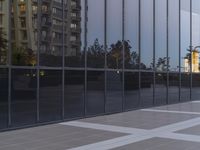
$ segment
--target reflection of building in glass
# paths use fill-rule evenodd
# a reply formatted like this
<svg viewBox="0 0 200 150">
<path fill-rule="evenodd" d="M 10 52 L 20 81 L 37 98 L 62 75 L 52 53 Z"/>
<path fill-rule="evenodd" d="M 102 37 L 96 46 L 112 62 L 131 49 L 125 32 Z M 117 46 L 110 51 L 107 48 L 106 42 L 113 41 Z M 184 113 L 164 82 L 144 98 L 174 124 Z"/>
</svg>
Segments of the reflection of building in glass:
<svg viewBox="0 0 200 150">
<path fill-rule="evenodd" d="M 13 36 L 12 37 L 13 45 L 19 47 L 23 47 L 31 49 L 35 52 L 37 49 L 37 33 L 38 29 L 37 22 L 40 21 L 40 32 L 41 36 L 39 40 L 40 40 L 40 52 L 50 55 L 60 56 L 62 55 L 63 37 L 63 17 L 64 21 L 65 50 L 70 51 L 65 54 L 69 55 L 76 52 L 69 52 L 73 50 L 78 51 L 80 48 L 80 32 L 81 34 L 80 26 L 81 16 L 80 9 L 81 11 L 80 4 L 80 0 L 76 0 L 64 1 L 64 8 L 63 5 L 62 0 L 41 0 L 41 9 L 42 10 L 38 11 L 38 5 L 39 5 L 37 0 L 20 0 L 18 1 L 14 0 L 12 7 L 12 21 L 11 19 L 12 27 L 12 31 Z M 63 15 L 63 8 L 64 10 L 64 18 Z"/>
<path fill-rule="evenodd" d="M 81 19 L 80 14 L 80 0 L 76 0 L 64 1 L 64 6 L 63 8 L 62 2 L 62 0 L 54 0 L 52 1 L 42 0 L 41 19 L 41 53 L 45 53 L 47 54 L 59 56 L 62 55 L 63 37 L 63 17 L 64 19 L 64 39 L 65 50 L 67 50 L 66 55 L 73 53 L 68 51 L 75 49 L 75 50 L 80 49 L 80 23 Z M 63 15 L 63 10 L 64 8 L 64 18 Z"/>
<path fill-rule="evenodd" d="M 66 44 L 65 45 L 65 55 L 68 56 L 76 56 L 80 53 L 81 47 L 81 0 L 65 0 L 64 8 L 65 10 L 64 17 L 65 15 L 64 22 L 65 40 Z"/>
<path fill-rule="evenodd" d="M 9 5 L 8 0 L 0 0 L 0 29 L 2 32 L 4 34 L 0 36 L 4 36 L 1 38 L 8 39 L 8 30 L 9 32 L 8 24 L 9 22 L 8 21 L 9 15 L 8 17 L 9 11 Z M 3 64 L 6 62 L 6 49 L 4 50 L 1 49 L 0 56 L 0 64 L 4 63 Z"/>
<path fill-rule="evenodd" d="M 184 59 L 184 72 L 190 72 L 190 69 L 189 60 L 186 56 Z"/>
<path fill-rule="evenodd" d="M 11 35 L 12 41 L 12 48 L 15 49 L 14 47 L 21 48 L 28 48 L 35 52 L 37 48 L 37 42 L 36 44 L 37 38 L 37 29 L 36 31 L 37 25 L 37 18 L 35 15 L 37 12 L 37 6 L 34 5 L 34 1 L 30 1 L 20 0 L 19 1 L 15 0 L 13 1 L 12 2 L 12 8 L 11 19 L 12 37 Z"/>
<path fill-rule="evenodd" d="M 200 72 L 199 67 L 199 52 L 197 50 L 193 50 L 195 51 L 192 51 L 192 56 L 191 54 L 192 62 L 192 72 Z M 190 64 L 191 62 L 189 57 L 191 57 L 189 55 L 185 57 L 184 60 L 184 64 L 185 72 L 190 72 Z"/>
<path fill-rule="evenodd" d="M 195 49 L 192 53 L 192 72 L 199 72 L 199 52 L 196 50 Z"/>
</svg>

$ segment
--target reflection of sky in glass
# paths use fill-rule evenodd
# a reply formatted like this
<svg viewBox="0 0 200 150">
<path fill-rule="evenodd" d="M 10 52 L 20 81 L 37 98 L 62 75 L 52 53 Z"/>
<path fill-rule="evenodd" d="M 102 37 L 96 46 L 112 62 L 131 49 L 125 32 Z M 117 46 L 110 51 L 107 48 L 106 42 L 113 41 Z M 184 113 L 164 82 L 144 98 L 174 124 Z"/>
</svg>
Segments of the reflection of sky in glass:
<svg viewBox="0 0 200 150">
<path fill-rule="evenodd" d="M 156 54 L 155 52 L 156 64 L 157 62 L 159 60 L 157 59 L 166 57 L 167 51 L 167 34 L 166 30 L 167 26 L 167 15 L 166 0 L 156 0 L 155 9 L 156 7 L 155 14 L 155 44 L 155 48 Z"/>
<path fill-rule="evenodd" d="M 141 0 L 142 8 L 141 20 L 142 22 L 141 29 L 142 55 L 142 61 L 149 66 L 152 61 L 153 53 L 152 49 L 153 43 L 152 37 L 153 39 L 152 10 L 152 0 Z M 97 37 L 100 43 L 104 45 L 104 1 L 100 0 L 88 0 L 88 46 L 92 44 Z M 107 28 L 108 46 L 113 43 L 116 43 L 117 41 L 122 39 L 122 0 L 107 0 L 107 9 Z M 178 43 L 179 41 L 178 36 L 179 38 L 178 7 L 178 0 L 169 0 L 170 7 L 169 14 L 169 47 L 170 67 L 175 69 L 178 65 L 179 49 Z M 130 41 L 130 43 L 134 50 L 138 50 L 138 0 L 125 0 L 125 39 Z M 156 59 L 166 56 L 166 1 L 156 0 L 156 18 L 157 16 L 156 25 Z M 190 12 L 189 6 L 186 0 L 181 3 L 181 48 L 181 61 L 188 51 L 185 49 L 189 48 L 190 26 L 189 22 Z M 193 45 L 200 45 L 200 9 L 194 8 L 200 6 L 200 0 L 194 0 L 193 5 L 194 5 L 193 20 Z"/>
<path fill-rule="evenodd" d="M 193 29 L 192 28 L 193 32 L 193 38 L 192 36 L 193 42 L 193 46 L 195 46 L 200 45 L 200 14 L 194 12 L 192 15 L 192 19 L 193 17 L 192 21 Z"/>
<path fill-rule="evenodd" d="M 107 29 L 108 43 L 108 47 L 112 44 L 117 42 L 118 40 L 122 40 L 122 0 L 108 0 L 107 3 L 107 17 L 108 15 L 107 24 Z"/>
<path fill-rule="evenodd" d="M 132 51 L 137 51 L 138 53 L 139 46 L 138 48 L 139 44 L 138 45 L 139 41 L 138 36 L 139 32 L 139 28 L 138 24 L 139 20 L 139 1 L 137 0 L 126 0 L 125 3 L 125 40 L 129 40 L 130 42 L 131 47 L 132 45 Z"/>
<path fill-rule="evenodd" d="M 141 59 L 142 63 L 144 63 L 148 69 L 153 61 L 153 0 L 141 0 Z"/>
<path fill-rule="evenodd" d="M 178 66 L 179 64 L 179 0 L 169 0 L 169 59 L 170 71 L 178 71 L 177 65 Z"/>
<path fill-rule="evenodd" d="M 98 38 L 99 41 L 103 46 L 104 42 L 104 9 L 104 1 L 102 0 L 88 0 L 88 36 L 88 46 L 92 45 L 93 44 L 95 39 Z"/>
<path fill-rule="evenodd" d="M 190 20 L 189 22 L 190 18 L 190 12 L 185 10 L 181 10 L 181 67 L 185 67 L 184 66 L 184 58 L 187 54 L 188 53 L 187 49 L 189 49 L 190 43 Z M 185 68 L 181 68 L 183 69 Z"/>
</svg>

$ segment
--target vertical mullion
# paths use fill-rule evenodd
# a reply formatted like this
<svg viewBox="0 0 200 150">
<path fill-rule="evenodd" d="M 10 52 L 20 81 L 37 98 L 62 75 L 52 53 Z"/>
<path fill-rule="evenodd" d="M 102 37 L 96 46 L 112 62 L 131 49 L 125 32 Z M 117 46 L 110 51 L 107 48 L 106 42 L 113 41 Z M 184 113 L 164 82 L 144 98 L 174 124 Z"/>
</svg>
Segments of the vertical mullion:
<svg viewBox="0 0 200 150">
<path fill-rule="evenodd" d="M 38 39 L 37 44 L 37 50 L 38 48 L 37 55 L 37 63 L 36 67 L 37 71 L 37 122 L 41 121 L 40 120 L 40 114 L 39 110 L 40 104 L 39 105 L 40 99 L 39 101 L 40 97 L 39 99 L 40 95 L 39 97 L 40 93 L 40 70 L 39 65 L 40 67 L 40 43 L 41 33 L 40 29 L 41 31 L 41 25 L 40 27 L 41 23 L 41 0 L 38 0 L 37 7 L 38 7 L 37 14 L 37 22 L 38 20 L 37 27 L 37 39 L 38 37 L 37 41 Z"/>
<path fill-rule="evenodd" d="M 193 5 L 192 1 L 193 3 L 193 0 L 190 0 L 190 52 L 192 52 L 192 46 L 193 42 L 191 41 L 193 40 L 192 37 L 193 35 L 192 30 L 193 22 L 192 24 L 193 18 L 192 14 L 193 8 L 192 4 Z M 193 84 L 192 86 L 193 82 L 192 84 L 193 79 L 192 66 L 193 65 L 190 65 L 190 100 L 192 100 L 192 90 Z M 190 57 L 192 58 L 191 55 Z M 193 63 L 189 63 L 191 64 Z"/>
<path fill-rule="evenodd" d="M 10 30 L 8 32 L 8 126 L 11 126 L 12 123 L 11 118 L 11 83 L 12 85 L 11 80 L 11 70 L 12 72 L 11 67 L 12 63 L 11 59 L 12 59 L 11 42 L 11 30 Z M 9 17 L 7 18 L 11 18 L 12 8 L 12 4 L 13 6 L 12 0 L 9 0 Z M 9 19 L 8 23 L 9 29 L 12 29 L 11 28 L 11 19 Z"/>
<path fill-rule="evenodd" d="M 167 96 L 166 103 L 169 104 L 169 0 L 166 0 L 166 2 L 167 10 L 166 8 L 167 14 L 167 25 L 166 29 L 167 33 L 167 39 L 166 37 L 167 42 L 166 40 L 167 44 Z"/>
<path fill-rule="evenodd" d="M 104 67 L 104 113 L 106 113 L 106 103 L 107 87 L 107 70 L 106 72 L 107 68 L 107 0 L 104 0 L 104 45 L 105 53 L 104 64 L 105 62 Z"/>
<path fill-rule="evenodd" d="M 65 13 L 64 0 L 62 0 L 62 20 L 63 18 L 62 23 L 62 32 L 63 30 L 62 39 L 62 118 L 64 121 L 65 115 L 65 106 L 64 108 L 65 104 L 65 68 L 64 70 L 65 64 L 65 48 L 64 44 L 65 40 L 65 32 L 64 28 L 65 24 Z"/>
<path fill-rule="evenodd" d="M 156 76 L 155 71 L 155 52 L 156 54 L 155 49 L 155 19 L 156 21 L 155 16 L 156 16 L 155 13 L 155 0 L 153 0 L 153 105 L 155 105 L 155 85 L 156 83 L 155 79 L 156 81 L 155 76 Z"/>
<path fill-rule="evenodd" d="M 139 107 L 143 107 L 140 105 L 142 105 L 141 98 L 141 0 L 137 0 L 140 1 L 138 3 L 139 7 L 138 5 L 139 9 L 139 22 L 138 20 L 139 26 L 139 36 L 138 34 L 139 38 L 138 36 L 139 40 L 139 69 L 138 67 L 139 71 Z"/>
<path fill-rule="evenodd" d="M 122 86 L 123 84 L 122 91 L 122 111 L 126 110 L 125 109 L 125 99 L 124 95 L 125 97 L 124 92 L 125 87 L 124 89 L 125 86 L 124 83 L 125 85 L 124 80 L 125 80 L 124 77 L 125 63 L 125 41 L 124 43 L 125 37 L 125 0 L 122 0 L 122 36 L 123 50 L 122 55 L 123 53 L 123 61 L 122 65 L 123 63 L 122 70 L 122 84 L 123 82 Z"/>
<path fill-rule="evenodd" d="M 182 79 L 181 74 L 181 0 L 179 0 L 179 103 L 181 100 L 181 77 Z"/>
<path fill-rule="evenodd" d="M 88 19 L 87 15 L 88 9 L 88 0 L 85 0 L 84 3 L 84 52 L 85 58 L 84 56 L 85 60 L 85 66 L 84 64 L 85 68 L 85 81 L 84 96 L 84 116 L 86 116 L 86 107 L 87 95 L 86 97 L 87 91 L 87 23 Z"/>
</svg>

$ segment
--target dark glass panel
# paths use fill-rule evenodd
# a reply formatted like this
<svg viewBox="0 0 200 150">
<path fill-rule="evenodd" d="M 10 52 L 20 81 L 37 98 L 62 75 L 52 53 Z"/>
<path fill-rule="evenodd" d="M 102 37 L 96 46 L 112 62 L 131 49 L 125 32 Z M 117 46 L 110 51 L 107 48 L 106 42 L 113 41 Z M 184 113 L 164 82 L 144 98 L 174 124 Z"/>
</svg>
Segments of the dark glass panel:
<svg viewBox="0 0 200 150">
<path fill-rule="evenodd" d="M 62 106 L 62 73 L 61 71 L 53 70 L 40 70 L 40 92 L 39 98 L 40 96 L 39 102 L 40 120 L 42 122 L 51 121 L 55 121 L 61 119 Z"/>
<path fill-rule="evenodd" d="M 190 81 L 191 78 L 190 73 L 181 73 L 181 90 L 180 97 L 181 95 L 180 100 L 183 101 L 190 101 L 190 91 L 191 85 L 190 87 L 191 83 Z"/>
<path fill-rule="evenodd" d="M 6 69 L 0 69 L 0 129 L 5 128 L 7 127 L 8 117 L 8 70 Z"/>
<path fill-rule="evenodd" d="M 153 60 L 153 0 L 140 0 L 141 2 L 141 42 L 141 66 L 140 66 L 142 70 L 152 70 Z"/>
<path fill-rule="evenodd" d="M 71 118 L 82 117 L 84 114 L 84 98 L 85 76 L 85 72 L 83 71 L 65 71 L 65 118 Z"/>
<path fill-rule="evenodd" d="M 190 84 L 191 86 L 190 79 L 191 79 L 190 72 L 190 60 L 190 50 L 189 52 L 190 46 L 190 0 L 181 0 L 181 58 L 181 75 L 181 86 L 180 97 L 181 101 L 189 101 L 190 99 Z M 193 70 L 194 72 L 198 72 L 199 70 L 199 63 L 193 65 Z M 192 54 L 193 56 L 198 55 L 199 55 L 195 50 Z M 199 62 L 199 58 L 193 58 L 198 60 L 194 60 L 194 62 Z"/>
<path fill-rule="evenodd" d="M 167 102 L 167 74 L 165 73 L 156 73 L 155 76 L 155 104 L 157 105 L 166 104 Z"/>
<path fill-rule="evenodd" d="M 106 87 L 107 85 L 106 100 L 106 112 L 109 113 L 119 112 L 122 111 L 122 83 L 123 85 L 122 80 L 122 72 L 118 71 L 115 72 L 109 71 L 107 73 L 107 83 Z"/>
<path fill-rule="evenodd" d="M 105 5 L 103 0 L 88 0 L 88 30 L 87 35 L 88 39 L 87 58 L 87 66 L 91 68 L 104 68 L 105 64 L 105 57 L 104 38 L 104 24 L 105 20 L 104 15 L 105 8 L 104 7 Z M 97 6 L 99 7 L 94 7 Z"/>
<path fill-rule="evenodd" d="M 104 113 L 104 108 L 105 84 L 105 73 L 101 71 L 88 71 L 87 76 L 87 95 L 86 110 L 86 114 L 89 115 L 95 115 Z"/>
<path fill-rule="evenodd" d="M 169 76 L 169 80 L 168 95 L 168 101 L 171 105 L 171 103 L 175 103 L 179 102 L 179 86 L 180 88 L 179 83 L 179 73 L 170 73 Z"/>
<path fill-rule="evenodd" d="M 140 82 L 141 86 L 140 84 L 141 89 L 140 92 L 141 90 L 140 96 L 141 94 L 141 105 L 144 107 L 148 107 L 153 105 L 153 83 L 154 85 L 153 80 L 153 72 L 141 72 L 141 82 L 140 80 L 141 84 Z"/>
<path fill-rule="evenodd" d="M 140 107 L 139 106 L 139 73 L 137 72 L 125 72 L 124 88 L 125 104 L 125 109 L 128 110 L 132 109 Z"/>
<path fill-rule="evenodd" d="M 66 8 L 64 12 L 64 34 L 65 32 L 64 41 L 65 63 L 65 66 L 68 67 L 84 67 L 85 57 L 84 44 L 85 46 L 85 33 L 85 0 L 75 0 L 77 1 L 72 0 L 68 0 L 64 5 L 64 8 Z"/>
<path fill-rule="evenodd" d="M 20 69 L 16 69 L 12 70 L 11 90 L 11 121 L 13 126 L 20 126 L 25 125 L 32 124 L 36 123 L 37 105 L 37 89 L 36 91 L 37 85 L 37 81 L 36 70 Z"/>
<path fill-rule="evenodd" d="M 12 64 L 18 66 L 35 66 L 37 63 L 37 54 L 38 48 L 37 50 L 38 36 L 38 29 L 37 24 L 39 19 L 38 16 L 38 3 L 36 0 L 33 4 L 33 2 L 29 0 L 21 2 L 19 6 L 19 1 L 15 0 L 11 1 L 12 8 L 10 20 L 11 26 L 11 42 L 12 60 Z"/>
<path fill-rule="evenodd" d="M 122 68 L 123 62 L 123 54 L 122 56 L 123 51 L 122 32 L 122 0 L 107 0 L 107 43 L 108 47 L 107 58 L 107 66 L 108 68 L 117 69 Z"/>
<path fill-rule="evenodd" d="M 192 79 L 192 100 L 200 100 L 200 74 L 195 73 L 197 74 L 195 74 L 194 72 Z"/>
<path fill-rule="evenodd" d="M 139 67 L 139 0 L 125 0 L 125 38 L 125 43 L 124 41 L 125 47 L 125 68 L 128 69 L 138 69 Z"/>
</svg>

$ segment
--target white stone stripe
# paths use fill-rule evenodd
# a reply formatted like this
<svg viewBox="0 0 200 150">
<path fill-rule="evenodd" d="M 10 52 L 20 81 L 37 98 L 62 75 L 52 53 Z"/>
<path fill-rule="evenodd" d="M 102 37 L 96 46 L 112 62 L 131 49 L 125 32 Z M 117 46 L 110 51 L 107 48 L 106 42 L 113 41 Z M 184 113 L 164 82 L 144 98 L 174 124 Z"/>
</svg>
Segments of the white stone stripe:
<svg viewBox="0 0 200 150">
<path fill-rule="evenodd" d="M 200 142 L 200 136 L 195 135 L 191 135 L 187 134 L 189 135 L 185 134 L 173 133 L 166 133 L 157 137 L 164 138 L 172 139 L 176 140 L 180 140 L 192 142 Z"/>
<path fill-rule="evenodd" d="M 152 138 L 157 137 L 167 138 L 180 140 L 184 140 L 184 137 L 186 141 L 200 142 L 200 136 L 185 135 L 173 133 L 172 132 L 178 131 L 183 129 L 195 126 L 200 124 L 200 117 L 199 117 L 197 118 L 196 118 L 181 122 L 172 124 L 158 128 L 150 130 L 148 130 L 136 133 L 135 134 L 121 137 L 105 141 L 99 142 L 92 144 L 82 146 L 75 148 L 69 149 L 72 150 L 107 150 L 123 146 L 137 142 L 138 142 Z M 79 125 L 77 126 L 81 127 L 81 125 L 85 125 L 83 126 L 86 127 L 86 123 L 75 122 L 70 124 L 73 125 L 74 123 L 78 123 Z M 102 128 L 103 126 L 108 129 L 107 130 L 107 131 L 111 131 L 109 129 L 113 130 L 111 126 L 107 128 L 107 125 L 101 125 Z M 95 129 L 95 127 L 98 127 L 99 130 L 99 128 L 98 124 L 93 124 L 92 122 L 91 126 L 94 125 L 91 129 Z M 119 127 L 122 129 L 125 127 Z M 65 125 L 68 125 L 66 122 Z M 119 129 L 118 127 L 114 126 L 115 127 Z M 127 131 L 127 130 L 128 129 L 124 130 Z"/>
<path fill-rule="evenodd" d="M 200 117 L 196 118 L 180 122 L 172 124 L 157 128 L 152 130 L 154 132 L 174 132 L 188 128 L 196 126 L 200 124 Z"/>
<path fill-rule="evenodd" d="M 93 129 L 106 131 L 115 132 L 123 133 L 134 134 L 146 132 L 148 130 L 134 128 L 124 127 L 110 125 L 106 125 L 93 123 L 84 122 L 74 121 L 70 121 L 72 122 L 59 123 L 62 125 L 66 125 L 70 126 L 79 127 Z"/>
<path fill-rule="evenodd" d="M 171 113 L 184 114 L 198 115 L 200 115 L 200 112 L 194 112 L 182 111 L 178 111 L 166 110 L 152 109 L 141 109 L 140 111 L 154 112 L 160 112 L 167 113 Z"/>
<path fill-rule="evenodd" d="M 197 101 L 193 101 L 190 103 L 200 103 L 200 101 L 198 100 Z"/>
<path fill-rule="evenodd" d="M 133 135 L 125 136 L 109 140 L 96 143 L 83 146 L 81 146 L 76 148 L 68 149 L 71 150 L 107 150 L 112 149 L 123 146 L 137 142 L 152 138 L 154 136 L 149 134 L 147 135 L 143 134 L 145 135 Z"/>
</svg>

